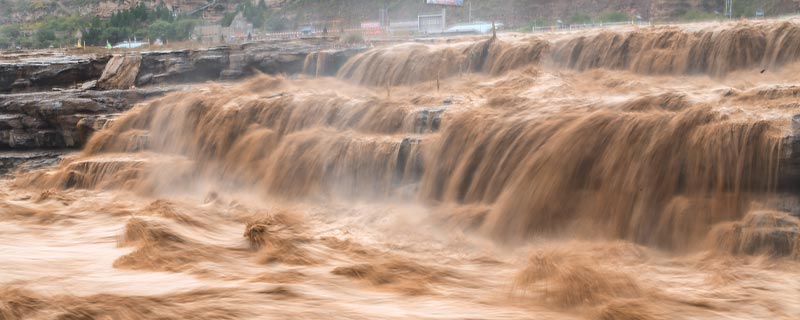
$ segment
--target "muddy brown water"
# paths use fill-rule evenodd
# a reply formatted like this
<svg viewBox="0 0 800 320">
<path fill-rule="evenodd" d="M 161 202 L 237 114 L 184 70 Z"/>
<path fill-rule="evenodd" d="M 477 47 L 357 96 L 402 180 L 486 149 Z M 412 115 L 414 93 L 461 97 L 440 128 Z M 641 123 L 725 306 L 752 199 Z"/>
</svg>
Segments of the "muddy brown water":
<svg viewBox="0 0 800 320">
<path fill-rule="evenodd" d="M 800 220 L 792 214 L 794 196 L 777 188 L 793 115 L 797 113 L 797 65 L 792 64 L 794 24 L 759 24 L 715 27 L 702 32 L 663 28 L 555 39 L 508 36 L 496 40 L 464 39 L 457 43 L 399 45 L 374 49 L 352 59 L 335 78 L 307 76 L 298 79 L 264 76 L 233 84 L 207 84 L 139 105 L 96 134 L 83 151 L 50 168 L 17 174 L 0 185 L 0 319 L 651 319 L 800 319 Z M 731 46 L 745 46 L 746 57 L 726 51 Z M 714 60 L 698 70 L 696 57 Z M 323 54 L 310 60 L 324 66 Z"/>
</svg>

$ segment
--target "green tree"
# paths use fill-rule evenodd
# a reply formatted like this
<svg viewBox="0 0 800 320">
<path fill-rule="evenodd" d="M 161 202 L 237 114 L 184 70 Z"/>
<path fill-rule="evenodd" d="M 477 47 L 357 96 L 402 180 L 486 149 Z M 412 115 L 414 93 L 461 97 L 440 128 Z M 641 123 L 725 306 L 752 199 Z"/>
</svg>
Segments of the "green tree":
<svg viewBox="0 0 800 320">
<path fill-rule="evenodd" d="M 173 23 L 173 36 L 169 39 L 178 40 L 184 40 L 189 38 L 197 24 L 197 20 L 186 19 L 182 19 Z"/>
<path fill-rule="evenodd" d="M 29 37 L 19 37 L 17 45 L 22 48 L 26 48 L 27 49 L 36 47 L 36 45 L 34 39 Z"/>
<path fill-rule="evenodd" d="M 54 30 L 47 28 L 41 28 L 36 32 L 35 39 L 35 45 L 40 48 L 47 47 L 51 45 L 55 45 L 55 41 L 56 39 Z"/>
<path fill-rule="evenodd" d="M 108 24 L 96 16 L 91 19 L 89 24 L 83 31 L 83 37 L 87 44 L 92 45 L 104 45 L 106 40 L 110 40 L 107 32 Z"/>
<path fill-rule="evenodd" d="M 231 24 L 233 20 L 238 13 L 238 11 L 234 11 L 236 12 L 230 12 L 226 13 L 220 21 L 220 25 L 223 27 L 229 27 Z"/>
<path fill-rule="evenodd" d="M 265 20 L 265 16 L 267 13 L 267 8 L 266 4 L 259 3 L 259 5 L 254 6 L 251 2 L 247 1 L 242 4 L 241 10 L 243 15 L 247 21 L 253 24 L 254 28 L 259 28 L 263 27 Z"/>
<path fill-rule="evenodd" d="M 140 1 L 138 5 L 131 10 L 130 12 L 134 20 L 134 21 L 141 22 L 148 21 L 149 11 L 150 11 L 145 5 L 143 1 Z"/>
<path fill-rule="evenodd" d="M 6 25 L 0 26 L 0 48 L 10 48 L 16 44 L 17 44 L 19 38 L 21 34 L 21 29 L 19 25 L 13 24 Z"/>
<path fill-rule="evenodd" d="M 163 20 L 168 21 L 173 19 L 171 12 L 164 6 L 163 2 L 162 2 L 149 17 L 150 17 L 151 21 Z"/>
<path fill-rule="evenodd" d="M 11 38 L 15 39 L 19 37 L 21 33 L 21 27 L 17 24 L 7 24 L 9 25 L 4 25 L 0 26 L 0 36 Z"/>
<path fill-rule="evenodd" d="M 148 33 L 150 38 L 154 41 L 156 38 L 160 38 L 163 40 L 174 33 L 174 28 L 172 24 L 163 20 L 159 20 L 150 25 Z"/>
</svg>

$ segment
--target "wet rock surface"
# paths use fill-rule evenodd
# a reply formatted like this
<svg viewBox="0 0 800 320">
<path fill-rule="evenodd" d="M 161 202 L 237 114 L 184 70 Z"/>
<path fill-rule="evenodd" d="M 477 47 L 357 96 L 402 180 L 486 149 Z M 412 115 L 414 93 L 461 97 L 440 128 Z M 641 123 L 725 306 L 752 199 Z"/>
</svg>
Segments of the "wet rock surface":
<svg viewBox="0 0 800 320">
<path fill-rule="evenodd" d="M 784 140 L 784 144 L 782 148 L 781 160 L 780 167 L 781 175 L 779 178 L 779 184 L 782 189 L 791 189 L 796 190 L 800 189 L 800 114 L 792 116 L 792 131 Z"/>
<path fill-rule="evenodd" d="M 0 150 L 25 150 L 40 149 L 53 150 L 81 148 L 93 132 L 102 128 L 108 120 L 129 109 L 135 104 L 180 88 L 163 86 L 171 84 L 240 79 L 260 73 L 273 74 L 297 74 L 306 71 L 307 57 L 325 51 L 325 65 L 315 70 L 316 75 L 334 75 L 346 60 L 364 50 L 360 48 L 339 48 L 336 42 L 325 39 L 304 39 L 228 45 L 198 50 L 193 49 L 115 54 L 92 54 L 81 52 L 63 53 L 41 52 L 21 52 L 5 54 L 0 58 Z M 50 151 L 33 156 L 28 153 L 0 159 L 0 174 L 19 164 L 27 162 L 26 157 L 57 159 Z"/>
<path fill-rule="evenodd" d="M 178 88 L 161 88 L 126 90 L 94 91 L 83 91 L 75 90 L 55 92 L 29 93 L 0 95 L 0 148 L 11 149 L 60 148 L 77 148 L 83 145 L 91 134 L 116 114 L 128 110 L 136 103 L 179 89 Z"/>
<path fill-rule="evenodd" d="M 762 254 L 773 256 L 800 258 L 800 220 L 786 212 L 766 212 L 754 212 L 749 214 L 740 221 L 719 226 L 715 229 L 714 238 L 715 243 L 719 249 L 735 254 L 757 255 Z"/>
<path fill-rule="evenodd" d="M 137 76 L 140 69 L 141 61 L 141 56 L 137 54 L 133 55 L 116 55 L 111 58 L 100 78 L 95 83 L 97 89 L 105 90 L 116 89 L 128 89 L 134 85 Z"/>
<path fill-rule="evenodd" d="M 330 49 L 336 45 L 325 40 L 295 41 L 277 41 L 215 47 L 205 50 L 185 50 L 150 52 L 142 54 L 141 70 L 136 80 L 136 85 L 141 86 L 160 83 L 180 83 L 238 79 L 259 73 L 274 74 L 297 74 L 303 72 L 306 57 L 321 50 L 329 50 L 330 62 L 326 69 L 325 75 L 334 75 L 347 59 L 361 52 L 364 49 Z"/>
<path fill-rule="evenodd" d="M 205 49 L 193 49 L 154 51 L 124 54 L 128 57 L 135 56 L 141 58 L 141 66 L 135 78 L 135 86 L 143 86 L 153 84 L 201 82 L 208 81 L 237 79 L 258 73 L 277 74 L 295 74 L 303 72 L 306 56 L 325 50 L 329 60 L 322 73 L 326 75 L 334 75 L 347 59 L 361 52 L 364 48 L 351 48 L 341 47 L 336 41 L 324 39 L 303 39 L 226 45 Z M 100 78 L 110 61 L 114 61 L 110 54 L 85 54 L 79 55 L 49 54 L 45 53 L 39 56 L 8 59 L 0 59 L 0 93 L 44 91 L 54 88 L 78 88 L 85 82 L 96 80 Z"/>
<path fill-rule="evenodd" d="M 60 162 L 63 157 L 74 151 L 66 150 L 26 150 L 24 151 L 0 151 L 0 176 L 7 175 L 15 170 L 32 170 L 52 166 Z"/>
<path fill-rule="evenodd" d="M 82 57 L 62 56 L 51 56 L 40 58 L 28 59 L 21 61 L 6 62 L 0 61 L 0 93 L 40 91 L 58 87 L 74 87 L 84 82 L 99 78 L 109 60 L 109 56 L 86 56 Z"/>
</svg>

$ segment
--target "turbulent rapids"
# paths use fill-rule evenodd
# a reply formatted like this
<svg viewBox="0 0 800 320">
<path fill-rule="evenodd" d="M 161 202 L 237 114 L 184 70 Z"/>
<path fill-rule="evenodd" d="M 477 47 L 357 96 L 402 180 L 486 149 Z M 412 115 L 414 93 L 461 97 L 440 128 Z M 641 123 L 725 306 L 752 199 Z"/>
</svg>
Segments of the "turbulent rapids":
<svg viewBox="0 0 800 320">
<path fill-rule="evenodd" d="M 82 149 L 51 168 L 18 172 L 0 184 L 0 319 L 141 319 L 337 318 L 624 319 L 800 319 L 800 200 L 797 193 L 800 180 L 800 75 L 800 27 L 790 23 L 741 24 L 669 27 L 533 37 L 513 34 L 492 38 L 460 38 L 434 43 L 410 43 L 374 48 L 352 58 L 337 71 L 324 52 L 309 55 L 300 78 L 260 75 L 242 82 L 199 85 L 140 105 L 108 123 Z"/>
</svg>

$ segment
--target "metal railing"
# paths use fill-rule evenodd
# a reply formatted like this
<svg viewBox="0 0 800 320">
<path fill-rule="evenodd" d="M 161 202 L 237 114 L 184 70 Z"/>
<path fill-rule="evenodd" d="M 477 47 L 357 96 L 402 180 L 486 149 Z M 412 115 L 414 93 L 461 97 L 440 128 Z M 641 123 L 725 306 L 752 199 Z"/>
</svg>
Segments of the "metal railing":
<svg viewBox="0 0 800 320">
<path fill-rule="evenodd" d="M 610 27 L 631 25 L 634 26 L 648 26 L 652 25 L 650 21 L 624 21 L 620 22 L 602 22 L 594 23 L 572 24 L 567 24 L 540 26 L 534 26 L 531 28 L 531 32 L 547 32 L 568 31 L 575 30 L 598 29 L 606 28 Z"/>
</svg>

